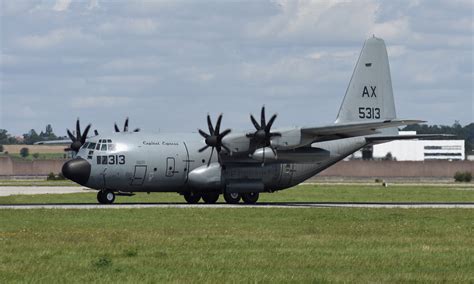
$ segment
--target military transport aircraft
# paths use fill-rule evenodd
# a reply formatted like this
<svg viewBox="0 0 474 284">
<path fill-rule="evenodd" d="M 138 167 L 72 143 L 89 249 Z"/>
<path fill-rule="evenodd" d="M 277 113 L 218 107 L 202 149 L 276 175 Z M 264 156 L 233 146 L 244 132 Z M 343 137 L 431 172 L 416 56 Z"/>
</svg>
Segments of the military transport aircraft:
<svg viewBox="0 0 474 284">
<path fill-rule="evenodd" d="M 222 113 L 214 123 L 207 115 L 207 131 L 199 129 L 199 133 L 179 134 L 153 134 L 142 132 L 128 132 L 128 120 L 124 131 L 88 137 L 89 124 L 82 134 L 77 120 L 75 136 L 68 130 L 72 143 L 69 148 L 77 153 L 75 158 L 65 163 L 62 169 L 64 176 L 81 185 L 98 190 L 97 201 L 104 204 L 113 204 L 116 195 L 131 195 L 135 192 L 178 192 L 189 203 L 198 203 L 201 199 L 206 203 L 216 203 L 221 193 L 227 203 L 235 204 L 241 201 L 248 204 L 256 203 L 260 193 L 277 191 L 295 186 L 334 164 L 363 147 L 398 139 L 410 139 L 426 137 L 422 135 L 399 136 L 397 127 L 423 122 L 418 120 L 397 120 L 386 48 L 383 39 L 372 37 L 365 41 L 336 120 L 333 124 L 324 126 L 295 127 L 274 129 L 273 125 L 277 116 L 273 115 L 267 120 L 265 107 L 262 107 L 259 121 L 251 114 L 250 119 L 255 129 L 247 132 L 239 132 L 221 129 Z"/>
</svg>

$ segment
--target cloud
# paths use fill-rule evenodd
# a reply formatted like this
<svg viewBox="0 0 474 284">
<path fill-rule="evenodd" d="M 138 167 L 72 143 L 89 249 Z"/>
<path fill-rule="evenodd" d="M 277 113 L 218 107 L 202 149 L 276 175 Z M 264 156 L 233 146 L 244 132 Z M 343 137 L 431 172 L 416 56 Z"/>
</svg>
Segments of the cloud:
<svg viewBox="0 0 474 284">
<path fill-rule="evenodd" d="M 68 10 L 69 7 L 71 3 L 71 0 L 57 0 L 54 6 L 53 5 L 53 10 L 58 12 L 62 12 Z"/>
<path fill-rule="evenodd" d="M 64 44 L 71 43 L 83 43 L 90 42 L 96 40 L 94 36 L 86 34 L 79 28 L 61 28 L 52 30 L 45 34 L 39 35 L 30 35 L 22 36 L 16 39 L 16 42 L 19 47 L 27 49 L 47 49 Z"/>
<path fill-rule="evenodd" d="M 472 1 L 384 1 L 372 0 L 350 1 L 297 0 L 229 1 L 38 1 L 2 1 L 1 67 L 2 125 L 14 133 L 22 134 L 34 126 L 52 123 L 55 128 L 63 129 L 78 116 L 90 117 L 91 122 L 111 128 L 110 115 L 96 109 L 113 105 L 115 115 L 122 117 L 129 115 L 143 128 L 154 128 L 157 121 L 163 122 L 158 128 L 179 131 L 195 130 L 206 113 L 225 113 L 225 124 L 241 130 L 249 127 L 248 112 L 257 112 L 262 103 L 280 114 L 277 124 L 281 126 L 331 122 L 335 117 L 364 40 L 373 34 L 385 39 L 388 49 L 394 92 L 400 117 L 426 119 L 433 123 L 451 124 L 457 118 L 463 123 L 472 122 L 473 41 Z M 20 109 L 27 101 L 37 115 L 32 118 L 24 108 L 25 119 L 20 119 L 8 109 Z M 449 102 L 450 107 L 439 116 L 436 102 Z M 51 113 L 51 105 L 62 105 Z M 176 108 L 187 115 L 175 114 Z"/>
<path fill-rule="evenodd" d="M 71 107 L 76 108 L 86 108 L 90 109 L 105 108 L 110 108 L 121 107 L 125 106 L 130 103 L 132 99 L 128 97 L 101 96 L 85 96 L 83 97 L 74 98 L 71 102 Z"/>
<path fill-rule="evenodd" d="M 152 19 L 148 18 L 117 18 L 112 21 L 106 22 L 99 25 L 98 30 L 103 33 L 108 34 L 127 33 L 139 35 L 149 35 L 154 33 L 158 30 L 158 25 L 156 21 Z"/>
</svg>

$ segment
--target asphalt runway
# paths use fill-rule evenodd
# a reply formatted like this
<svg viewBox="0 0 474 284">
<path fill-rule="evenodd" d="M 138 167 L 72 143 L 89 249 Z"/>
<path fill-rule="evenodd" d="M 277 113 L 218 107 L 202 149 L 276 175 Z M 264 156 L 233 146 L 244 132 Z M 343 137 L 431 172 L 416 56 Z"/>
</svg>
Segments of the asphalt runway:
<svg viewBox="0 0 474 284">
<path fill-rule="evenodd" d="M 89 203 L 49 204 L 0 204 L 0 209 L 107 209 L 140 208 L 214 208 L 218 209 L 233 208 L 404 208 L 408 209 L 412 208 L 442 208 L 446 209 L 453 208 L 459 208 L 474 209 L 474 203 L 370 203 L 348 202 L 328 202 L 324 203 L 316 202 L 290 202 L 286 203 L 278 202 L 273 203 L 258 203 L 254 205 L 216 203 L 218 204 L 197 204 L 175 203 L 125 203 L 106 205 Z"/>
<path fill-rule="evenodd" d="M 0 196 L 21 195 L 25 195 L 48 194 L 63 194 L 74 193 L 91 192 L 85 188 L 78 186 L 0 186 Z"/>
<path fill-rule="evenodd" d="M 223 203 L 209 204 L 167 203 L 121 203 L 108 205 L 104 205 L 93 203 L 73 203 L 25 204 L 0 204 L 0 209 L 111 209 L 134 208 L 334 208 L 428 208 L 467 208 L 474 209 L 474 203 L 379 203 L 341 202 L 285 202 L 259 203 L 252 205 L 239 204 L 235 205 Z M 23 194 L 31 195 L 40 194 L 63 194 L 83 192 L 91 192 L 88 189 L 76 186 L 2 186 L 0 189 L 0 196 L 5 196 Z"/>
</svg>

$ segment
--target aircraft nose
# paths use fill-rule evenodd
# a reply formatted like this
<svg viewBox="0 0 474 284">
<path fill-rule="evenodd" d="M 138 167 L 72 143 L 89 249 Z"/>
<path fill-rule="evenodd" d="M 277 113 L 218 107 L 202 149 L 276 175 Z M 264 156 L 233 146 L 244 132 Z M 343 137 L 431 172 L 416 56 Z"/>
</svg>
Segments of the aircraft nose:
<svg viewBox="0 0 474 284">
<path fill-rule="evenodd" d="M 62 172 L 63 176 L 81 185 L 83 185 L 87 184 L 91 171 L 91 165 L 85 160 L 81 158 L 76 158 L 65 163 L 62 168 Z"/>
</svg>

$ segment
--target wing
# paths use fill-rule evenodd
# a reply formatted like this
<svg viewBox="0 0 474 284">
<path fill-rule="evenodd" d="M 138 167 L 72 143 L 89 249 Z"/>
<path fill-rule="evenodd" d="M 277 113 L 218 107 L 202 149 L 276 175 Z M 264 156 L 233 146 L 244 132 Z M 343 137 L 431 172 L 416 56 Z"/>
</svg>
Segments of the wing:
<svg viewBox="0 0 474 284">
<path fill-rule="evenodd" d="M 34 145 L 67 145 L 71 144 L 71 140 L 49 140 L 47 141 L 39 141 L 34 143 Z"/>
<path fill-rule="evenodd" d="M 301 134 L 313 142 L 327 141 L 360 136 L 366 136 L 380 134 L 380 130 L 386 128 L 391 128 L 419 123 L 423 123 L 425 121 L 417 120 L 403 120 L 395 119 L 393 120 L 386 120 L 381 122 L 357 123 L 336 124 L 327 126 L 315 127 L 303 127 L 301 130 Z"/>
</svg>

